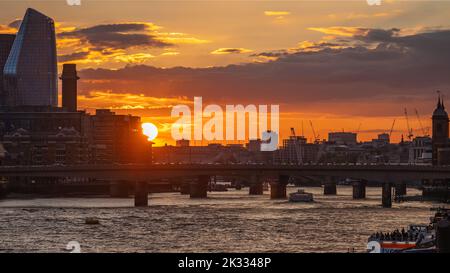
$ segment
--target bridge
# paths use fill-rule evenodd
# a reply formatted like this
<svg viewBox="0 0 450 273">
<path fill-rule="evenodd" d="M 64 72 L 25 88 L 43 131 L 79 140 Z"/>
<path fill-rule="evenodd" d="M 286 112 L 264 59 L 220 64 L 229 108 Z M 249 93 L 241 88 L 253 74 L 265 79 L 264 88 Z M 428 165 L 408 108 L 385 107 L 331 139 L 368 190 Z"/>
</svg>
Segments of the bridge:
<svg viewBox="0 0 450 273">
<path fill-rule="evenodd" d="M 450 166 L 410 165 L 295 165 L 240 164 L 123 164 L 115 164 L 111 165 L 84 165 L 62 166 L 0 166 L 0 177 L 80 177 L 102 179 L 117 181 L 114 185 L 120 188 L 120 184 L 129 181 L 135 181 L 135 206 L 148 206 L 148 192 L 147 185 L 156 179 L 167 178 L 171 179 L 178 178 L 195 177 L 189 183 L 189 193 L 192 198 L 205 198 L 207 194 L 207 186 L 211 176 L 246 177 L 250 183 L 250 194 L 262 194 L 262 178 L 271 178 L 274 180 L 270 184 L 272 199 L 286 198 L 286 187 L 290 177 L 319 177 L 324 183 L 324 194 L 336 194 L 336 180 L 340 178 L 351 178 L 359 181 L 353 183 L 353 195 L 354 199 L 365 198 L 365 181 L 377 181 L 382 183 L 382 207 L 391 207 L 392 201 L 392 186 L 402 195 L 406 193 L 406 185 L 412 181 L 425 180 L 446 179 L 450 178 Z"/>
</svg>

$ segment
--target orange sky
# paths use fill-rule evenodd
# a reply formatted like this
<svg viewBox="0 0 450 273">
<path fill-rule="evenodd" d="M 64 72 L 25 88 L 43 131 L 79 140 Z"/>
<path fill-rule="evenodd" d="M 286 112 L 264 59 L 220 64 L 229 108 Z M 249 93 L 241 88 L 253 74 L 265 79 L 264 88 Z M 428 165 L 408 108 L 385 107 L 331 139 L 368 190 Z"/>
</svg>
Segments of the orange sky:
<svg viewBox="0 0 450 273">
<path fill-rule="evenodd" d="M 171 125 L 170 108 L 177 104 L 191 104 L 194 96 L 202 96 L 206 103 L 229 104 L 279 104 L 281 112 L 281 138 L 289 136 L 289 127 L 294 127 L 300 135 L 303 120 L 304 136 L 313 139 L 310 119 L 321 138 L 326 138 L 328 131 L 359 131 L 359 141 L 370 140 L 380 133 L 389 131 L 395 118 L 396 123 L 391 137 L 398 142 L 407 129 L 403 108 L 408 108 L 410 125 L 417 136 L 423 134 L 420 123 L 426 128 L 430 126 L 430 116 L 435 104 L 436 90 L 441 89 L 444 95 L 449 89 L 448 74 L 450 68 L 443 62 L 445 51 L 450 45 L 448 38 L 450 3 L 446 1 L 384 1 L 381 6 L 368 6 L 366 1 L 128 1 L 126 7 L 120 1 L 82 1 L 81 7 L 69 7 L 62 1 L 0 1 L 0 33 L 15 33 L 27 7 L 33 7 L 55 19 L 57 28 L 59 64 L 76 63 L 80 72 L 79 109 L 109 108 L 119 113 L 128 113 L 142 116 L 143 121 L 155 123 L 160 131 L 156 144 L 173 143 L 169 135 Z M 420 122 L 415 114 L 415 108 L 420 113 Z"/>
</svg>

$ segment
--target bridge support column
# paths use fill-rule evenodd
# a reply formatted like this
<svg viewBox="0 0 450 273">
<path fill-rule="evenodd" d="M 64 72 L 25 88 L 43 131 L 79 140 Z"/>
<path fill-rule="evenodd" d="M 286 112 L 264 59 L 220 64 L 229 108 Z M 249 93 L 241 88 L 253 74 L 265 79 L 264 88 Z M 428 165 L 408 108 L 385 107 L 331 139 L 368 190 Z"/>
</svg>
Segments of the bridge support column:
<svg viewBox="0 0 450 273">
<path fill-rule="evenodd" d="M 387 182 L 384 182 L 382 188 L 382 206 L 385 208 L 391 208 L 392 206 L 392 187 L 391 183 Z"/>
<path fill-rule="evenodd" d="M 353 189 L 353 199 L 362 199 L 366 198 L 366 182 L 364 181 L 356 181 L 352 183 Z"/>
<path fill-rule="evenodd" d="M 184 195 L 190 194 L 190 183 L 188 182 L 182 182 L 180 188 L 180 193 Z"/>
<path fill-rule="evenodd" d="M 144 207 L 148 206 L 148 186 L 146 181 L 137 181 L 135 185 L 135 193 L 134 195 L 135 207 Z"/>
<path fill-rule="evenodd" d="M 258 176 L 252 176 L 251 179 L 249 189 L 249 195 L 263 195 L 263 185 L 260 181 L 260 177 Z"/>
<path fill-rule="evenodd" d="M 398 196 L 403 196 L 407 194 L 407 188 L 406 183 L 402 182 L 404 183 L 395 184 L 395 195 Z"/>
<path fill-rule="evenodd" d="M 332 177 L 327 177 L 327 178 L 324 184 L 324 195 L 336 195 L 337 193 L 336 183 L 333 179 Z"/>
<path fill-rule="evenodd" d="M 289 176 L 285 175 L 280 175 L 278 180 L 277 182 L 273 182 L 270 184 L 271 198 L 272 199 L 284 199 L 287 197 L 286 192 L 286 187 L 289 181 Z"/>
<path fill-rule="evenodd" d="M 436 245 L 438 253 L 450 253 L 450 224 L 449 220 L 445 219 L 439 221 L 436 225 Z"/>
<path fill-rule="evenodd" d="M 190 183 L 190 198 L 205 198 L 207 197 L 207 193 L 208 185 L 210 178 L 210 176 L 206 175 L 199 175 L 197 181 L 195 181 Z"/>
<path fill-rule="evenodd" d="M 127 182 L 125 181 L 111 181 L 110 184 L 110 197 L 119 198 L 127 198 L 129 195 L 129 186 Z"/>
</svg>

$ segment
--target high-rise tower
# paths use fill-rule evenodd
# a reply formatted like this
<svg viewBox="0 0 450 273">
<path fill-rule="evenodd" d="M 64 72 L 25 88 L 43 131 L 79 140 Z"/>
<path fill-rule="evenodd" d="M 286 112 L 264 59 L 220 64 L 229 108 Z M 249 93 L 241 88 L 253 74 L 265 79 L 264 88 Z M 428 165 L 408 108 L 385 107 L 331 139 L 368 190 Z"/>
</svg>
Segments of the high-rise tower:
<svg viewBox="0 0 450 273">
<path fill-rule="evenodd" d="M 0 34 L 0 105 L 4 105 L 5 103 L 4 93 L 3 88 L 3 70 L 6 62 L 10 53 L 12 45 L 13 45 L 15 37 L 15 35 L 9 34 Z"/>
<path fill-rule="evenodd" d="M 438 158 L 439 148 L 443 148 L 447 147 L 448 143 L 449 135 L 449 118 L 447 113 L 445 110 L 444 102 L 439 95 L 437 106 L 433 113 L 432 118 L 432 133 L 433 131 L 432 138 L 432 154 L 433 158 L 432 159 L 433 165 L 438 165 Z"/>
<path fill-rule="evenodd" d="M 6 105 L 11 107 L 18 106 L 50 106 L 57 107 L 58 102 L 57 91 L 57 64 L 56 45 L 54 20 L 37 11 L 29 8 L 26 12 L 4 68 L 4 86 Z"/>
</svg>

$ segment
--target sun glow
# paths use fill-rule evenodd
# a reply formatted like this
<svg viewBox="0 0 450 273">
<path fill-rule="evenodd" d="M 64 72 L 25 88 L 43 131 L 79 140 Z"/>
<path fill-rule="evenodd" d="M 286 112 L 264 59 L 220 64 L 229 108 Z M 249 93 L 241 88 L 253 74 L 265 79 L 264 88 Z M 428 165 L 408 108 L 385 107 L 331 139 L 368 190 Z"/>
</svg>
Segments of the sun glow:
<svg viewBox="0 0 450 273">
<path fill-rule="evenodd" d="M 158 130 L 156 126 L 152 123 L 142 123 L 143 134 L 147 136 L 149 141 L 150 141 L 154 140 L 157 136 L 158 134 Z"/>
</svg>

